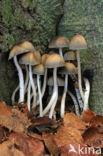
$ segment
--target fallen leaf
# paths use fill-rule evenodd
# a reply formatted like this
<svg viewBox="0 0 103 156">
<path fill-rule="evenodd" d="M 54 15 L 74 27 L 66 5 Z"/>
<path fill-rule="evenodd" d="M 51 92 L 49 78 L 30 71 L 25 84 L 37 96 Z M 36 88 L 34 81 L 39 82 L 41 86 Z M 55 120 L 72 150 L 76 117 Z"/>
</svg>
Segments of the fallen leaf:
<svg viewBox="0 0 103 156">
<path fill-rule="evenodd" d="M 11 116 L 12 112 L 11 114 L 11 111 L 7 106 L 5 102 L 0 102 L 0 114 L 6 115 L 7 116 Z"/>
<path fill-rule="evenodd" d="M 84 111 L 82 115 L 83 115 L 83 119 L 85 122 L 89 122 L 95 117 L 95 113 L 93 112 L 89 109 L 85 111 Z"/>
<path fill-rule="evenodd" d="M 38 155 L 43 156 L 44 154 L 44 146 L 42 142 L 40 140 L 29 137 L 22 133 L 14 133 L 10 135 L 10 139 L 11 138 L 15 139 L 16 143 L 15 144 L 17 148 L 18 149 L 23 152 L 25 156 L 40 156 Z"/>
<path fill-rule="evenodd" d="M 0 143 L 1 143 L 6 140 L 9 135 L 9 130 L 7 128 L 3 127 L 0 125 Z"/>
<path fill-rule="evenodd" d="M 96 148 L 98 147 L 103 148 L 103 134 L 98 133 L 98 129 L 95 127 L 90 127 L 83 135 L 84 143 L 90 146 L 92 146 Z"/>
<path fill-rule="evenodd" d="M 28 135 L 32 137 L 37 139 L 42 140 L 42 136 L 38 134 L 32 132 L 31 131 Z"/>
<path fill-rule="evenodd" d="M 82 135 L 84 132 L 87 128 L 87 124 L 83 121 L 82 121 L 80 117 L 79 117 L 73 113 L 68 113 L 66 114 L 65 115 L 63 121 L 64 125 L 67 125 L 68 127 L 72 127 L 80 131 Z"/>
<path fill-rule="evenodd" d="M 56 143 L 54 139 L 54 135 L 53 134 L 49 134 L 45 133 L 42 135 L 42 139 L 44 140 L 46 148 L 47 148 L 50 153 L 56 156 L 58 156 L 60 152 L 58 147 L 57 147 Z"/>
</svg>

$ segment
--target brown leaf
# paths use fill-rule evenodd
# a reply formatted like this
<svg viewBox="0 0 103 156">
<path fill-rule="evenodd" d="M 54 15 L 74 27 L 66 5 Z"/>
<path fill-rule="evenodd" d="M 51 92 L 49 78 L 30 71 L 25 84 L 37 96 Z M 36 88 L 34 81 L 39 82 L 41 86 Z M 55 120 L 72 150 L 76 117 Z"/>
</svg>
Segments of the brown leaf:
<svg viewBox="0 0 103 156">
<path fill-rule="evenodd" d="M 42 136 L 42 138 L 44 141 L 47 148 L 50 153 L 56 156 L 60 155 L 59 154 L 59 148 L 58 148 L 54 139 L 54 138 L 53 134 L 48 134 L 44 133 Z"/>
<path fill-rule="evenodd" d="M 9 135 L 9 130 L 7 128 L 3 127 L 0 125 L 0 143 L 1 143 L 5 140 L 6 140 Z"/>
<path fill-rule="evenodd" d="M 80 117 L 79 117 L 73 113 L 68 113 L 66 114 L 65 115 L 63 121 L 64 125 L 67 125 L 68 127 L 72 127 L 80 131 L 82 135 L 83 132 L 84 134 L 84 132 L 87 128 L 87 124 L 83 121 L 82 121 Z"/>
<path fill-rule="evenodd" d="M 89 122 L 95 117 L 95 113 L 90 110 L 89 108 L 88 110 L 84 111 L 83 114 L 83 119 L 85 122 Z"/>
<path fill-rule="evenodd" d="M 103 134 L 98 133 L 98 129 L 95 127 L 90 127 L 83 135 L 84 143 L 89 145 L 90 146 L 103 148 Z"/>
<path fill-rule="evenodd" d="M 95 150 L 93 152 L 92 148 L 91 150 L 89 146 L 88 148 L 87 145 L 79 144 L 75 142 L 76 143 L 70 143 L 66 144 L 59 149 L 61 149 L 61 153 L 60 156 L 100 156 L 100 154 L 97 154 Z M 71 151 L 72 148 L 73 151 Z"/>
<path fill-rule="evenodd" d="M 22 152 L 15 148 L 15 140 L 13 139 L 9 139 L 11 140 L 6 141 L 1 144 L 0 145 L 0 156 L 25 156 Z"/>
<path fill-rule="evenodd" d="M 6 115 L 7 116 L 11 116 L 12 112 L 11 114 L 11 111 L 7 106 L 5 102 L 0 102 L 0 114 Z"/>
<path fill-rule="evenodd" d="M 79 142 L 77 143 L 82 143 L 83 141 L 83 139 L 81 135 L 80 131 L 72 127 L 68 127 L 67 125 L 63 126 L 60 127 L 55 135 L 54 140 L 55 140 L 58 147 L 62 146 L 67 143 L 70 142 L 68 143 L 72 142 L 71 143 Z"/>
<path fill-rule="evenodd" d="M 19 110 L 26 115 L 24 116 L 28 116 L 29 114 L 29 113 L 28 109 L 27 104 L 21 103 L 23 104 L 19 103 L 21 104 L 17 104 L 17 105 L 13 107 L 16 108 L 18 110 Z"/>
<path fill-rule="evenodd" d="M 42 140 L 42 139 L 41 135 L 31 132 L 28 134 L 28 135 L 32 137 L 37 139 Z"/>
<path fill-rule="evenodd" d="M 31 121 L 33 124 L 33 126 L 41 126 L 50 125 L 54 123 L 54 120 L 51 119 L 47 117 L 40 117 L 35 119 L 33 119 L 35 118 L 31 119 Z"/>
<path fill-rule="evenodd" d="M 7 116 L 2 114 L 0 114 L 0 125 L 1 125 L 7 128 L 11 131 L 12 130 L 16 132 L 25 132 L 26 130 L 27 125 L 28 127 L 28 120 L 27 123 L 23 122 L 21 118 L 20 120 L 19 118 L 15 116 L 16 117 L 12 116 L 14 117 L 10 116 Z"/>
<path fill-rule="evenodd" d="M 18 149 L 23 152 L 25 156 L 40 156 L 38 155 L 43 156 L 44 154 L 44 146 L 42 142 L 36 139 L 32 138 L 29 137 L 22 133 L 14 133 L 10 135 L 10 138 L 15 138 L 16 142 L 15 144 L 16 144 L 17 149 Z"/>
</svg>

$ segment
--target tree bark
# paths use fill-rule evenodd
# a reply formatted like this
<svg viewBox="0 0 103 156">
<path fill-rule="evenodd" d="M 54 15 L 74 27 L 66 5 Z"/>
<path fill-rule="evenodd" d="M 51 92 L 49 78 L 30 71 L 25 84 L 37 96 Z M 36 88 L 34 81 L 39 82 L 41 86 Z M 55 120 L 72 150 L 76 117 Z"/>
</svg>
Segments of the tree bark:
<svg viewBox="0 0 103 156">
<path fill-rule="evenodd" d="M 87 0 L 78 0 L 80 1 L 74 0 L 65 0 L 64 8 L 65 12 L 65 13 L 59 25 L 58 33 L 59 35 L 63 35 L 67 37 L 70 39 L 76 34 L 80 34 L 84 36 L 87 42 L 88 48 L 87 50 L 83 51 L 81 51 L 80 56 L 81 56 L 82 72 L 83 73 L 89 78 L 91 85 L 90 105 L 90 108 L 97 113 L 102 114 L 103 116 L 103 2 L 102 0 L 96 1 L 98 0 L 91 0 L 93 1 Z"/>
</svg>

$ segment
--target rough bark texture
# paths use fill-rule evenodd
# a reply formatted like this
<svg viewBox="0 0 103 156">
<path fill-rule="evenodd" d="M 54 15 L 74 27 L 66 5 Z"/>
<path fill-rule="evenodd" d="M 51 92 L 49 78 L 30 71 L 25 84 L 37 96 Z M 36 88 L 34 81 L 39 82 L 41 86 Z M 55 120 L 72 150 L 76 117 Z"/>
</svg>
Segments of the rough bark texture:
<svg viewBox="0 0 103 156">
<path fill-rule="evenodd" d="M 22 41 L 26 40 L 30 41 L 34 44 L 35 48 L 42 52 L 40 53 L 47 52 L 47 47 L 49 42 L 51 38 L 57 34 L 57 26 L 58 28 L 58 34 L 67 36 L 70 40 L 73 35 L 78 33 L 83 35 L 86 38 L 88 46 L 88 50 L 81 52 L 82 70 L 89 74 L 89 78 L 91 81 L 92 88 L 91 89 L 90 103 L 92 110 L 103 115 L 103 111 L 102 107 L 103 101 L 103 80 L 102 82 L 103 74 L 103 61 L 102 63 L 103 55 L 103 14 L 103 0 L 98 0 L 100 1 L 95 0 L 89 1 L 91 0 L 65 0 L 64 9 L 64 15 L 60 23 L 59 22 L 61 18 L 63 11 L 63 4 L 64 0 L 1 0 L 0 3 L 0 90 L 0 100 L 4 100 L 10 103 L 10 99 L 12 91 L 13 91 L 17 84 L 17 80 L 18 80 L 15 68 L 13 65 L 12 60 L 8 63 L 8 57 L 9 51 L 13 45 L 17 44 Z"/>
<path fill-rule="evenodd" d="M 10 50 L 12 46 L 26 40 L 30 41 L 34 44 L 35 48 L 35 49 L 40 50 L 41 54 L 42 53 L 47 51 L 48 44 L 52 37 L 55 36 L 58 23 L 63 13 L 63 0 L 0 0 L 0 100 L 4 100 L 8 103 L 10 104 L 10 101 L 11 95 L 14 89 L 17 85 L 18 83 L 18 79 L 17 75 L 16 70 L 13 64 L 13 61 L 8 61 L 9 50 Z"/>
<path fill-rule="evenodd" d="M 92 84 L 91 90 L 90 103 L 91 109 L 97 113 L 102 114 L 103 116 L 103 0 L 98 0 L 100 1 L 95 0 L 89 1 L 91 0 L 78 0 L 80 1 L 74 0 L 65 0 L 65 1 L 64 17 L 63 17 L 59 26 L 59 34 L 62 35 L 66 35 L 70 40 L 72 36 L 79 33 L 80 34 L 84 36 L 86 38 L 88 46 L 88 50 L 84 51 L 81 51 L 81 56 L 82 70 L 85 71 L 86 69 L 87 77 L 89 74 L 89 78 L 91 81 L 91 86 Z"/>
</svg>

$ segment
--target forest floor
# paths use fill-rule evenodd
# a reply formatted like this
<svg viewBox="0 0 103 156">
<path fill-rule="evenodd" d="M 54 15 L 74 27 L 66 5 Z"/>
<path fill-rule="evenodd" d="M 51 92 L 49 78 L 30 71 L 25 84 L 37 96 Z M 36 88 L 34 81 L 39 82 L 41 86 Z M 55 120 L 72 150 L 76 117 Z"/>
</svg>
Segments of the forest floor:
<svg viewBox="0 0 103 156">
<path fill-rule="evenodd" d="M 83 119 L 77 116 L 73 113 L 66 112 L 66 113 L 63 119 L 53 120 L 54 119 L 49 119 L 48 116 L 42 117 L 36 117 L 36 113 L 38 110 L 34 110 L 30 113 L 28 112 L 27 105 L 25 104 L 20 104 L 13 106 L 7 106 L 5 102 L 0 102 L 0 156 L 95 156 L 99 155 L 98 156 L 102 155 L 103 141 L 103 116 L 98 115 L 89 110 L 83 113 L 82 117 Z"/>
</svg>

